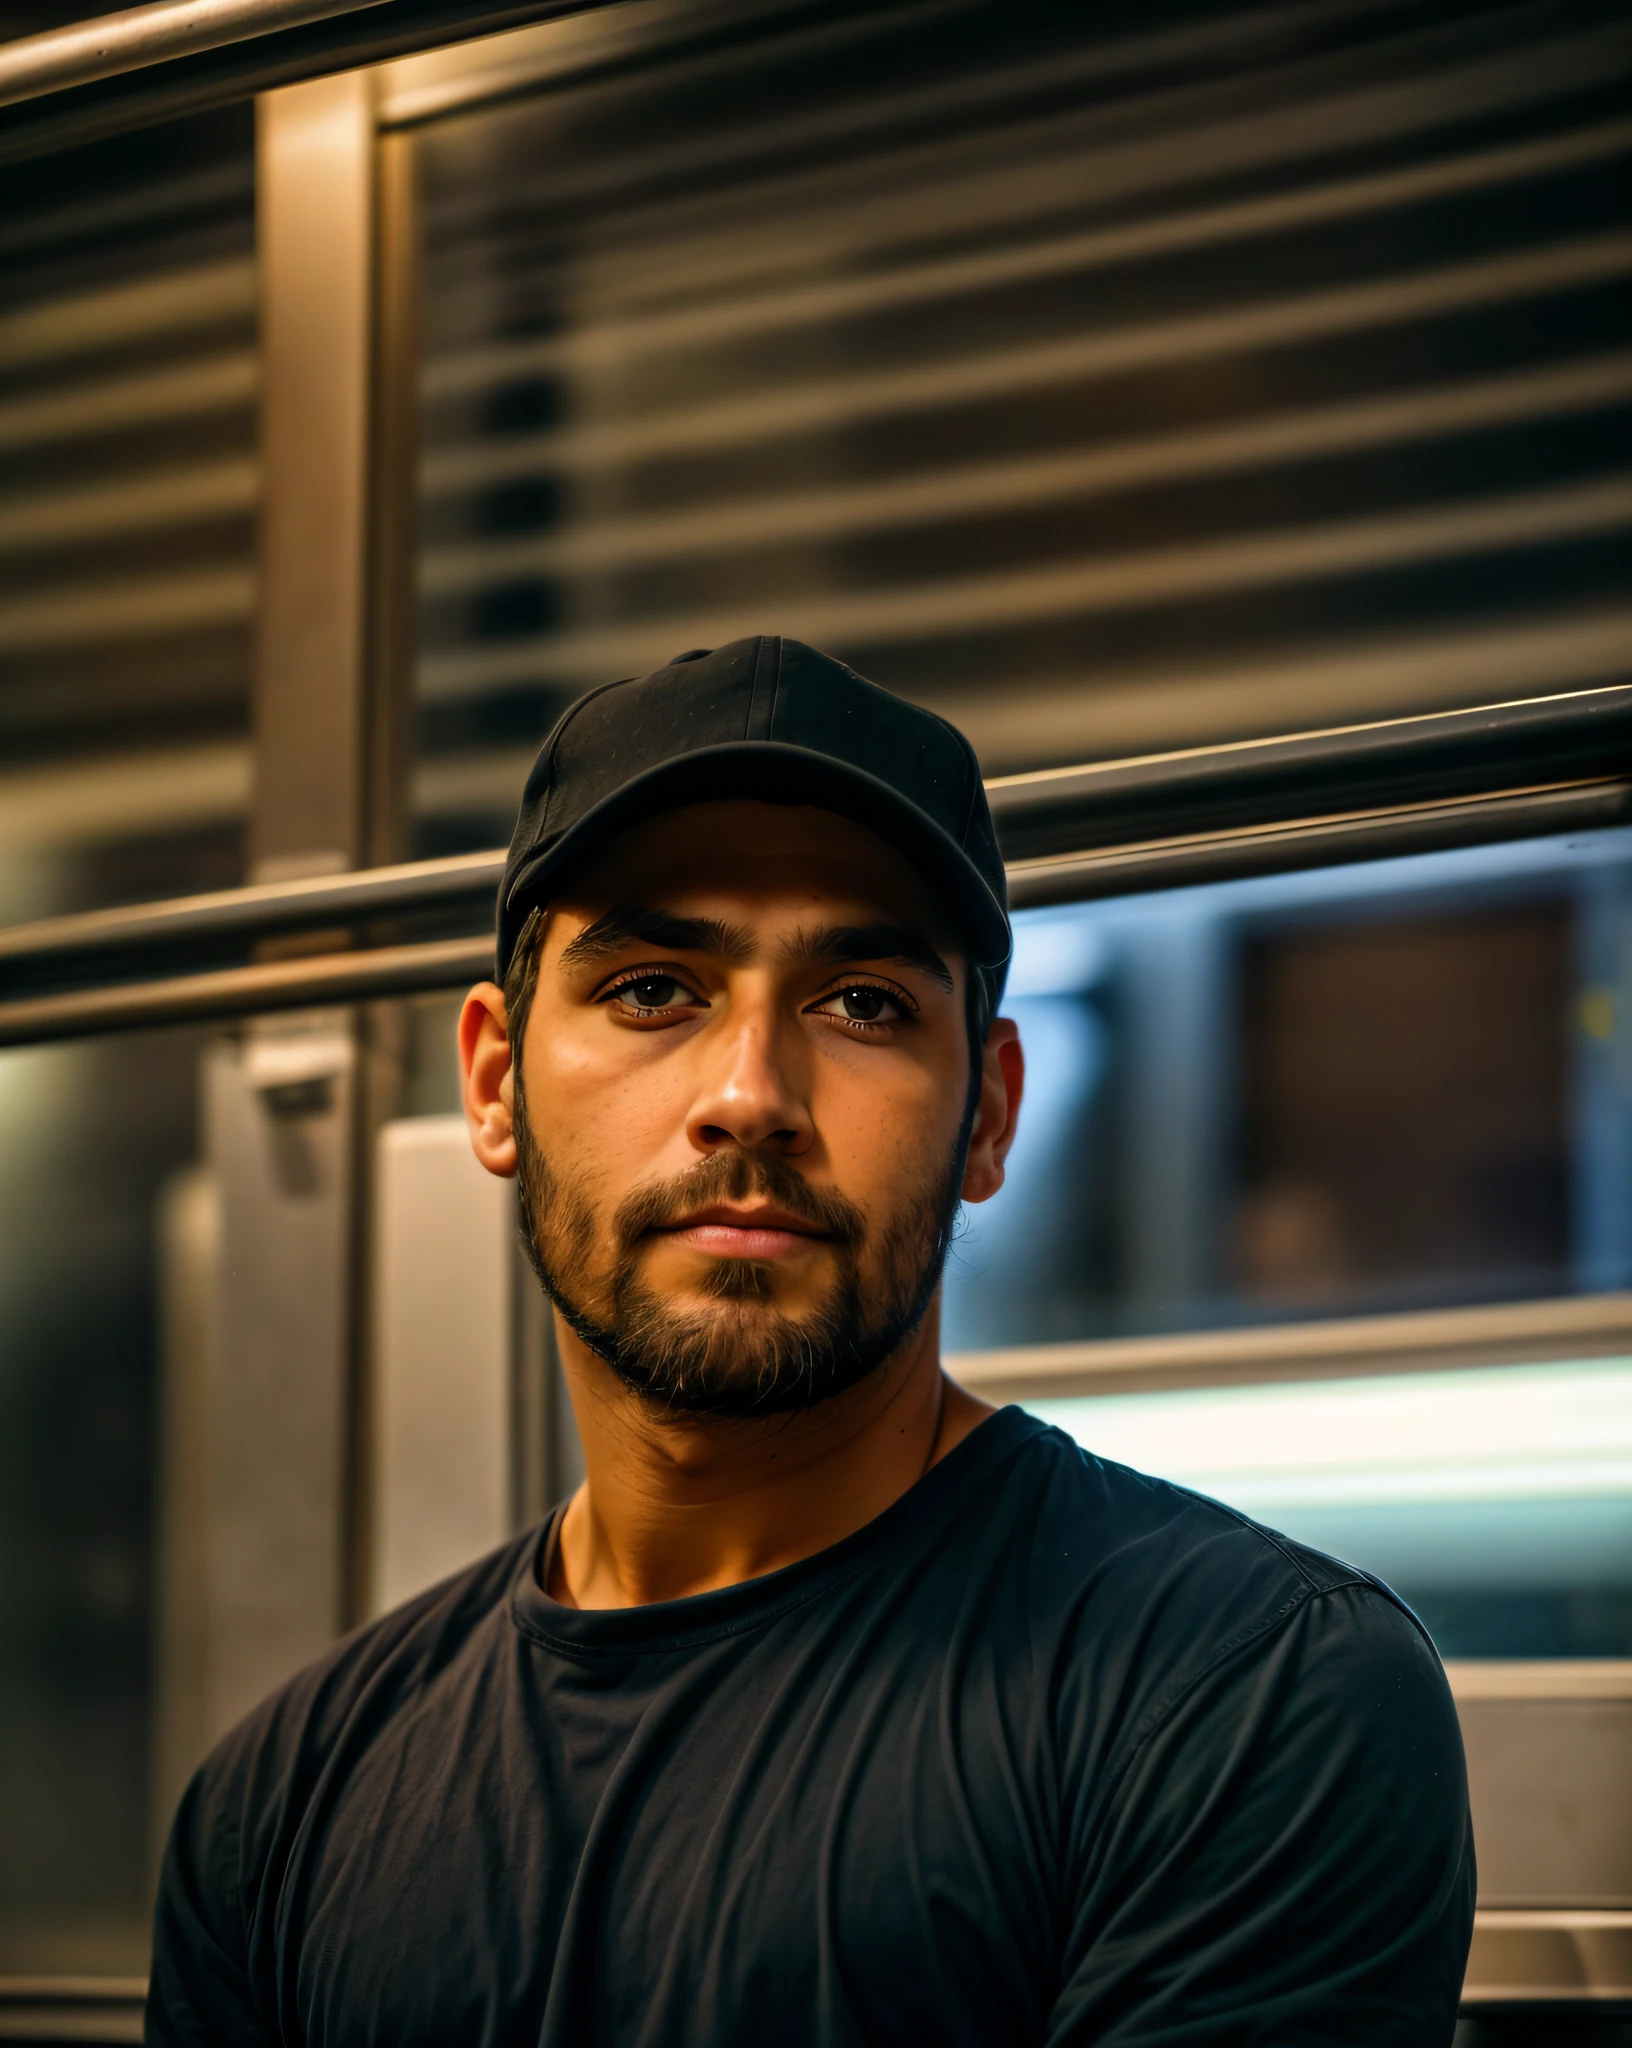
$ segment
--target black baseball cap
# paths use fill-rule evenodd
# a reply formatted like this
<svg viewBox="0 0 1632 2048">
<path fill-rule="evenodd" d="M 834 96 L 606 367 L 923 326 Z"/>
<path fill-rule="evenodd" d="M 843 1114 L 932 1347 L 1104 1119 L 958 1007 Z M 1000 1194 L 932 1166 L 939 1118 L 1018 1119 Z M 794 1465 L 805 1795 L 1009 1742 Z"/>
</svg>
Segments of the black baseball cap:
<svg viewBox="0 0 1632 2048">
<path fill-rule="evenodd" d="M 548 901 L 563 873 L 629 825 L 667 809 L 728 796 L 817 805 L 858 821 L 895 846 L 949 907 L 996 1007 L 1012 946 L 1004 871 L 976 758 L 966 738 L 949 722 L 870 683 L 843 663 L 797 640 L 762 634 L 683 654 L 652 673 L 593 689 L 568 709 L 545 741 L 527 780 L 499 897 L 496 963 L 502 980 L 528 912 Z"/>
</svg>

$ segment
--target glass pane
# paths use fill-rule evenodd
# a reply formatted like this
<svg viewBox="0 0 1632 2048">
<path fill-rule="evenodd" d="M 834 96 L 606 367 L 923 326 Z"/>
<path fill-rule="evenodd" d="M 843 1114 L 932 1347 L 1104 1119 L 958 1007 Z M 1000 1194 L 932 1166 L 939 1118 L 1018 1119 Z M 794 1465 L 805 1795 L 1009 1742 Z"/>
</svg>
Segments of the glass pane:
<svg viewBox="0 0 1632 2048">
<path fill-rule="evenodd" d="M 401 1022 L 402 1076 L 398 1100 L 400 1114 L 407 1117 L 461 1116 L 463 1112 L 456 1033 L 465 992 L 461 990 L 406 999 L 393 1006 Z"/>
<path fill-rule="evenodd" d="M 1617 9 L 1460 9 L 1453 20 L 1365 8 L 1239 13 L 1000 6 L 777 12 L 703 32 L 658 0 L 484 44 L 478 66 L 501 101 L 418 129 L 424 205 L 419 847 L 427 853 L 502 841 L 528 759 L 556 714 L 581 690 L 752 631 L 803 636 L 963 725 L 989 773 L 1548 692 L 1624 674 L 1629 370 L 1624 348 L 1624 65 Z M 1315 967 L 1266 967 L 1263 1000 L 1290 1018 Z"/>
<path fill-rule="evenodd" d="M 0 1497 L 0 1973 L 143 1970 L 153 1833 L 156 1442 L 160 1431 L 164 1232 L 182 1219 L 198 1154 L 198 1034 L 180 1032 L 0 1054 Z"/>
<path fill-rule="evenodd" d="M 1616 831 L 1214 885 L 1020 915 L 1006 1011 L 1018 1020 L 1028 1056 L 1028 1091 L 1004 1192 L 967 1213 L 947 1271 L 946 1340 L 952 1352 L 1603 1291 L 1632 1285 L 1632 834 Z"/>
<path fill-rule="evenodd" d="M 252 106 L 246 105 L 0 170 L 0 765 L 0 923 L 231 884 L 243 880 L 258 459 Z"/>
<path fill-rule="evenodd" d="M 1097 1454 L 1169 1478 L 1226 1502 L 1296 1539 L 1376 1573 L 1411 1602 L 1446 1657 L 1632 1657 L 1632 1359 L 1616 1359 L 1268 1386 L 1213 1388 L 1027 1403 Z"/>
<path fill-rule="evenodd" d="M 543 1413 L 548 1355 L 541 1298 L 522 1283 L 511 1186 L 485 1176 L 471 1154 L 460 1109 L 455 1037 L 460 991 L 389 1002 L 0 1052 L 0 1699 L 0 1975 L 141 1974 L 146 1964 L 151 1886 L 175 1802 L 201 1756 L 253 1704 L 354 1620 L 490 1548 L 514 1526 L 519 1500 L 536 1517 L 570 1484 L 568 1416 Z M 383 1121 L 369 1150 L 373 1178 L 369 1256 L 353 1263 L 358 1077 Z M 351 1438 L 355 1289 L 368 1290 L 372 1436 Z M 370 1457 L 369 1531 L 350 1528 L 354 1450 Z M 404 1397 L 441 1419 L 411 1458 L 402 1456 Z M 531 1419 L 530 1452 L 511 1441 L 517 1415 Z"/>
<path fill-rule="evenodd" d="M 355 1609 L 347 1576 L 353 1110 L 359 1064 L 393 1050 L 341 1011 L 251 1020 L 236 1028 L 155 1032 L 0 1053 L 0 1568 L 0 1974 L 138 1973 L 145 1967 L 152 1876 L 176 1798 L 207 1747 L 278 1681 L 323 1650 Z"/>
</svg>

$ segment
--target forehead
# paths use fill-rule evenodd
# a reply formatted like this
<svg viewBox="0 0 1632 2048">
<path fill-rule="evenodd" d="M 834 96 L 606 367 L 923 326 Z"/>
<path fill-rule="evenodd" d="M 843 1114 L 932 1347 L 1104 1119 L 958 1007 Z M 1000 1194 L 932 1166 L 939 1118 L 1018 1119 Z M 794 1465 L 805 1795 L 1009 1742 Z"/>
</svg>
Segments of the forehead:
<svg viewBox="0 0 1632 2048">
<path fill-rule="evenodd" d="M 848 921 L 883 916 L 906 923 L 955 952 L 961 949 L 940 903 L 906 860 L 883 838 L 857 822 L 817 807 L 732 799 L 712 801 L 664 812 L 626 831 L 562 882 L 551 910 L 589 918 L 624 902 L 758 920 L 813 916 Z"/>
</svg>

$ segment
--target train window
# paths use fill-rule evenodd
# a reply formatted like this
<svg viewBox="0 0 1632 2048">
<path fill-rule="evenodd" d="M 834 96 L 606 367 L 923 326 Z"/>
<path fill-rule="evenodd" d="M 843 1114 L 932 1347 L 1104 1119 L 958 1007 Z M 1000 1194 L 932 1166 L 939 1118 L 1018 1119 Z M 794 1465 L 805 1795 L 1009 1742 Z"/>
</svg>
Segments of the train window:
<svg viewBox="0 0 1632 2048">
<path fill-rule="evenodd" d="M 1604 1291 L 1632 1285 L 1632 989 L 1632 836 L 1615 831 L 1248 880 L 1021 915 L 1008 1003 L 1030 1048 L 1031 1093 L 1003 1198 L 969 1214 L 948 1279 L 948 1343 L 962 1351 L 1338 1315 L 1374 1314 Z"/>
<path fill-rule="evenodd" d="M 165 1622 L 156 1593 L 155 1545 L 164 1486 L 162 1360 L 166 1326 L 182 1344 L 187 1304 L 165 1288 L 159 1248 L 167 1232 L 198 1235 L 199 1033 L 167 1032 L 0 1054 L 0 1358 L 0 1877 L 0 1972 L 139 1971 L 145 1967 L 147 1903 L 159 1828 L 179 1787 L 160 1761 L 166 1813 L 154 1811 L 152 1760 L 162 1747 L 153 1698 Z"/>
<path fill-rule="evenodd" d="M 1239 882 L 1021 916 L 1011 1002 L 1030 1053 L 1031 1094 L 1004 1196 L 967 1216 L 945 1285 L 947 1341 L 966 1377 L 992 1395 L 1011 1387 L 1094 1451 L 1182 1481 L 1383 1576 L 1413 1602 L 1448 1657 L 1632 1656 L 1632 1370 L 1625 1328 L 1550 1333 L 1577 1356 L 1548 1364 L 1545 1323 L 1532 1361 L 1500 1306 L 1605 1294 L 1632 1285 L 1632 835 L 1614 831 Z M 1353 1377 L 1318 1339 L 1319 1322 L 1342 1317 L 1379 1329 L 1369 1377 Z M 1435 1373 L 1432 1347 L 1455 1335 L 1461 1308 L 1508 1362 Z M 1127 1340 L 1115 1393 L 1086 1395 L 1107 1340 Z M 1076 1370 L 1075 1392 L 1050 1397 L 1047 1380 Z"/>
</svg>

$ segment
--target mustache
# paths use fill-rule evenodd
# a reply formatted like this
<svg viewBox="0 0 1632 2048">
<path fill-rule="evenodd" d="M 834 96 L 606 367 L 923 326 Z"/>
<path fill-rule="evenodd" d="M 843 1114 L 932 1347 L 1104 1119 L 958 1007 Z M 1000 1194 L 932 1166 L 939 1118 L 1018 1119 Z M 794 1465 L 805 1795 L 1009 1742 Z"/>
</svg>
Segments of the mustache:
<svg viewBox="0 0 1632 2048">
<path fill-rule="evenodd" d="M 795 1167 L 777 1155 L 731 1149 L 707 1157 L 676 1178 L 637 1189 L 619 1205 L 612 1220 L 617 1242 L 628 1249 L 648 1232 L 674 1226 L 699 1209 L 721 1202 L 743 1202 L 758 1197 L 850 1247 L 866 1236 L 866 1216 L 858 1206 L 836 1190 L 813 1187 Z"/>
</svg>

